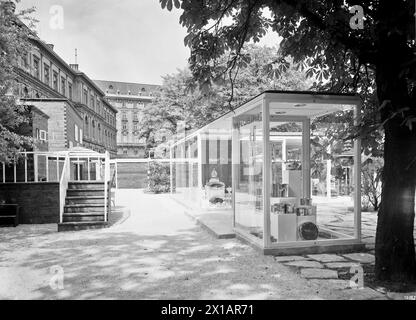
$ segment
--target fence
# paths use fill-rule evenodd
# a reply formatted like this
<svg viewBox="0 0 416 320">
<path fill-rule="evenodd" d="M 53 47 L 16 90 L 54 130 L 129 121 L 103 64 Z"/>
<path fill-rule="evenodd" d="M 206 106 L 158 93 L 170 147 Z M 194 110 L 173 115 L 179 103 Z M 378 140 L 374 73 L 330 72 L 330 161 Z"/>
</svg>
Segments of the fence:
<svg viewBox="0 0 416 320">
<path fill-rule="evenodd" d="M 153 159 L 134 158 L 130 159 L 116 159 L 110 160 L 111 172 L 115 172 L 115 183 L 114 187 L 117 189 L 144 189 L 148 187 L 147 180 L 147 176 L 150 162 L 155 161 L 166 164 L 170 164 L 170 159 Z"/>
<path fill-rule="evenodd" d="M 62 222 L 65 203 L 65 199 L 69 182 L 75 182 L 79 181 L 86 182 L 91 182 L 100 181 L 104 182 L 104 207 L 105 221 L 108 220 L 107 196 L 109 195 L 110 181 L 110 161 L 108 152 L 100 154 L 86 150 L 73 152 L 71 151 L 55 152 L 23 152 L 21 158 L 11 165 L 1 164 L 0 183 L 42 183 L 55 182 L 59 183 L 60 222 Z"/>
</svg>

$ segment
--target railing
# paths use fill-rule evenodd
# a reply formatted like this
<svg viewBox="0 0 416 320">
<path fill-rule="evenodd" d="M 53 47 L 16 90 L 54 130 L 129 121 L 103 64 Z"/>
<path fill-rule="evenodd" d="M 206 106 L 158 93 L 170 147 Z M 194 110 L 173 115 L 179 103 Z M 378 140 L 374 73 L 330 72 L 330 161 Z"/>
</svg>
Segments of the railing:
<svg viewBox="0 0 416 320">
<path fill-rule="evenodd" d="M 70 178 L 70 161 L 69 154 L 67 154 L 65 158 L 65 160 L 63 168 L 59 186 L 59 190 L 60 198 L 59 197 L 60 203 L 60 223 L 64 222 L 63 221 L 63 216 L 66 198 L 66 195 Z"/>
<path fill-rule="evenodd" d="M 21 158 L 13 164 L 6 166 L 5 162 L 0 165 L 2 173 L 0 176 L 0 183 L 35 182 L 59 182 L 64 161 L 65 161 L 66 152 L 23 152 Z"/>
<path fill-rule="evenodd" d="M 105 221 L 108 221 L 108 201 L 111 205 L 110 194 L 110 163 L 109 152 L 102 154 L 94 153 L 87 150 L 84 152 L 72 152 L 68 151 L 56 152 L 24 152 L 21 157 L 16 163 L 6 166 L 5 163 L 0 164 L 0 183 L 41 183 L 54 182 L 59 183 L 59 209 L 60 221 L 62 224 L 66 195 L 69 182 L 74 181 L 90 182 L 101 181 L 104 183 L 104 207 Z"/>
</svg>

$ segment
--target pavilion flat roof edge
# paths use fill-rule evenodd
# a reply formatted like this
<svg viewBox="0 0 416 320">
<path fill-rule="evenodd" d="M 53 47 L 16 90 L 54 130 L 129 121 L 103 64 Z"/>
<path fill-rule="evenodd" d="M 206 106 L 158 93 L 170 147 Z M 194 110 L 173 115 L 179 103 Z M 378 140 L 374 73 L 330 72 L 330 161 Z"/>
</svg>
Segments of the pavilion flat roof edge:
<svg viewBox="0 0 416 320">
<path fill-rule="evenodd" d="M 267 99 L 274 100 L 279 99 L 273 102 L 293 102 L 316 103 L 343 104 L 348 104 L 352 103 L 354 104 L 361 101 L 361 99 L 358 94 L 344 93 L 318 92 L 306 91 L 305 92 L 297 91 L 292 92 L 288 91 L 266 91 L 263 93 Z"/>
<path fill-rule="evenodd" d="M 257 104 L 262 103 L 263 100 L 267 100 L 270 102 L 285 102 L 318 103 L 325 104 L 323 103 L 333 104 L 358 105 L 362 103 L 362 99 L 357 94 L 345 93 L 318 92 L 308 91 L 290 91 L 266 90 L 242 104 L 236 108 L 219 117 L 211 122 L 172 144 L 170 147 L 173 147 L 191 138 L 207 129 L 211 126 L 220 121 L 222 121 L 230 117 L 239 115 L 254 108 Z M 279 99 L 279 101 L 275 100 Z"/>
</svg>

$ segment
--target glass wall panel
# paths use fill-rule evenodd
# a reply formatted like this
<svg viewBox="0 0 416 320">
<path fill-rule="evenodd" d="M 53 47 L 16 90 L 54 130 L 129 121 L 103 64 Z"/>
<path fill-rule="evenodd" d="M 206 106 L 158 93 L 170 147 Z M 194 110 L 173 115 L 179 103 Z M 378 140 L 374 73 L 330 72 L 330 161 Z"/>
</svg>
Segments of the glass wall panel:
<svg viewBox="0 0 416 320">
<path fill-rule="evenodd" d="M 317 211 L 317 222 L 319 229 L 319 239 L 348 239 L 354 236 L 354 191 L 355 187 L 354 178 L 354 143 L 352 139 L 348 138 L 350 128 L 352 128 L 354 115 L 352 109 L 346 109 L 341 111 L 313 119 L 311 127 L 311 175 L 312 199 Z"/>
<path fill-rule="evenodd" d="M 247 235 L 253 236 L 259 239 L 263 239 L 263 226 L 264 222 L 263 203 L 263 142 L 262 121 L 261 108 L 258 107 L 234 118 L 234 130 L 236 130 L 236 144 L 237 150 L 233 150 L 236 156 L 234 159 L 235 169 L 235 179 L 234 183 L 235 189 L 235 227 Z"/>
<path fill-rule="evenodd" d="M 271 116 L 270 121 L 270 172 L 271 176 L 270 221 L 271 244 L 275 243 L 290 242 L 302 240 L 298 229 L 301 224 L 308 222 L 316 223 L 316 217 L 310 208 L 306 207 L 303 179 L 304 156 L 303 151 L 303 121 L 286 120 L 282 117 Z"/>
</svg>

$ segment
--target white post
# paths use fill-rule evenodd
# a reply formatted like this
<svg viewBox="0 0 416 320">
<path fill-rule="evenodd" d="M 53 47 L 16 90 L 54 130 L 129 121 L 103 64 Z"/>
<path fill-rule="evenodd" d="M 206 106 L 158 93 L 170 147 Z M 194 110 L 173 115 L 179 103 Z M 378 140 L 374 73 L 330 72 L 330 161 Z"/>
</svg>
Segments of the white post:
<svg viewBox="0 0 416 320">
<path fill-rule="evenodd" d="M 77 181 L 80 181 L 80 159 L 78 156 L 77 161 Z"/>
<path fill-rule="evenodd" d="M 14 183 L 18 182 L 17 181 L 17 177 L 16 166 L 16 162 L 14 162 L 14 167 L 13 165 L 14 171 Z"/>
<path fill-rule="evenodd" d="M 302 165 L 303 193 L 304 198 L 311 198 L 311 185 L 310 162 L 310 119 L 308 118 L 303 121 L 302 143 L 303 149 L 302 155 L 303 161 Z"/>
<path fill-rule="evenodd" d="M 331 170 L 332 164 L 330 159 L 326 160 L 327 171 L 326 172 L 326 180 L 327 198 L 330 199 L 331 199 Z"/>
<path fill-rule="evenodd" d="M 263 196 L 263 212 L 264 216 L 263 237 L 263 242 L 264 248 L 269 247 L 271 243 L 270 234 L 270 194 L 271 196 L 270 188 L 271 160 L 270 151 L 270 147 L 269 138 L 270 132 L 269 128 L 270 124 L 269 101 L 267 99 L 263 99 L 262 106 L 262 113 L 263 135 Z"/>
<path fill-rule="evenodd" d="M 25 164 L 24 162 L 25 170 L 25 183 L 29 182 L 28 181 L 27 176 L 27 153 L 25 153 Z"/>
<path fill-rule="evenodd" d="M 3 183 L 7 182 L 5 180 L 5 164 L 3 161 L 2 165 L 3 169 Z"/>
<path fill-rule="evenodd" d="M 237 186 L 239 182 L 239 173 L 237 170 L 240 164 L 240 149 L 239 134 L 239 130 L 236 123 L 235 125 L 233 117 L 232 132 L 232 198 L 233 220 L 233 229 L 236 225 L 236 196 Z"/>
<path fill-rule="evenodd" d="M 56 159 L 56 170 L 57 182 L 61 181 L 60 180 L 59 173 L 59 156 L 57 156 Z"/>
<path fill-rule="evenodd" d="M 105 153 L 104 176 L 104 221 L 108 222 L 108 210 L 107 206 L 108 202 L 108 196 L 109 192 L 108 187 L 108 183 L 110 179 L 110 165 L 109 161 L 110 161 L 109 157 L 109 153 L 107 150 Z"/>
<path fill-rule="evenodd" d="M 355 179 L 354 198 L 354 211 L 355 233 L 355 238 L 361 242 L 361 138 L 358 136 L 354 142 L 354 154 L 355 158 L 354 165 L 354 181 Z M 357 103 L 354 113 L 354 123 L 356 126 L 360 123 L 361 117 L 360 111 L 361 109 L 361 105 Z"/>
<path fill-rule="evenodd" d="M 202 137 L 200 133 L 198 133 L 197 137 L 197 141 L 198 159 L 198 188 L 201 193 L 203 186 L 202 168 L 203 162 L 203 156 L 205 153 L 202 146 L 203 146 L 202 141 Z"/>
<path fill-rule="evenodd" d="M 46 165 L 46 182 L 50 181 L 49 180 L 49 156 L 47 155 L 45 155 Z"/>
<path fill-rule="evenodd" d="M 172 160 L 173 156 L 172 146 L 169 147 L 170 163 L 170 193 L 173 194 L 173 164 Z"/>
<path fill-rule="evenodd" d="M 35 182 L 38 182 L 38 155 L 34 153 L 33 156 L 34 154 L 34 178 Z"/>
</svg>

